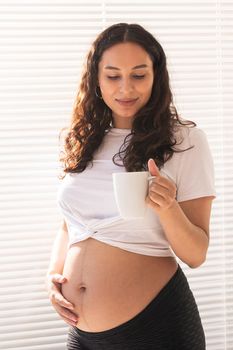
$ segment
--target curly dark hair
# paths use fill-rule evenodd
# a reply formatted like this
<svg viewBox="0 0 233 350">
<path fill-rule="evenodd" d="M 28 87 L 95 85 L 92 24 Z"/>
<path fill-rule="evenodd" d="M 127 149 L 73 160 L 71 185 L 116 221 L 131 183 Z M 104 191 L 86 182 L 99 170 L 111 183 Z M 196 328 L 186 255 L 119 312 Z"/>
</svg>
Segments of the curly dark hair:
<svg viewBox="0 0 233 350">
<path fill-rule="evenodd" d="M 148 170 L 147 162 L 149 158 L 153 158 L 160 169 L 167 160 L 171 158 L 174 152 L 182 152 L 186 150 L 177 150 L 173 148 L 177 143 L 174 134 L 176 126 L 183 125 L 195 127 L 197 123 L 187 120 L 181 120 L 173 103 L 173 98 L 169 83 L 169 77 L 166 64 L 166 56 L 160 44 L 154 37 L 154 36 L 138 24 L 118 23 L 107 28 L 101 32 L 93 43 L 87 55 L 83 68 L 80 84 L 74 105 L 70 124 L 68 128 L 62 128 L 59 134 L 59 140 L 61 140 L 61 136 L 65 130 L 63 149 L 60 154 L 60 161 L 64 164 L 63 169 L 64 173 L 75 173 L 83 172 L 87 166 L 88 162 L 92 162 L 94 152 L 100 145 L 105 135 L 111 128 L 113 124 L 112 111 L 105 103 L 103 99 L 98 98 L 96 94 L 96 89 L 98 86 L 98 65 L 104 51 L 114 45 L 120 43 L 131 42 L 140 45 L 149 55 L 153 63 L 154 74 L 156 77 L 156 82 L 154 81 L 150 98 L 146 105 L 141 108 L 135 115 L 132 124 L 131 132 L 125 137 L 124 142 L 121 146 L 118 153 L 113 156 L 113 162 L 117 165 L 125 167 L 126 171 L 135 171 Z M 116 156 L 122 160 L 122 165 L 116 162 Z"/>
</svg>

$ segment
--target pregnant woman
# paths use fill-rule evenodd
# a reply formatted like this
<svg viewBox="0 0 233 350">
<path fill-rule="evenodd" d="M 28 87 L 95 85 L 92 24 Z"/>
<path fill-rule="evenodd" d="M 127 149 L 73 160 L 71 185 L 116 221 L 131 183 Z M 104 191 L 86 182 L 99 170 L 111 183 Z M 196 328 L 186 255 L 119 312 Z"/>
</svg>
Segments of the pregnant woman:
<svg viewBox="0 0 233 350">
<path fill-rule="evenodd" d="M 62 214 L 62 224 L 54 244 L 47 276 L 47 283 L 50 301 L 59 315 L 70 325 L 67 340 L 67 349 L 108 350 L 201 350 L 205 349 L 205 336 L 197 305 L 187 280 L 178 262 L 178 258 L 192 268 L 197 268 L 205 261 L 209 242 L 209 226 L 212 201 L 216 196 L 214 184 L 214 166 L 206 135 L 194 122 L 181 120 L 173 104 L 166 64 L 166 56 L 161 46 L 154 36 L 138 24 L 119 23 L 106 28 L 94 41 L 87 56 L 70 124 L 63 138 L 63 150 L 61 158 L 64 171 L 58 192 L 58 204 Z M 149 184 L 146 200 L 147 207 L 144 218 L 124 219 L 119 214 L 113 192 L 112 173 L 118 172 L 146 171 L 155 177 Z"/>
</svg>

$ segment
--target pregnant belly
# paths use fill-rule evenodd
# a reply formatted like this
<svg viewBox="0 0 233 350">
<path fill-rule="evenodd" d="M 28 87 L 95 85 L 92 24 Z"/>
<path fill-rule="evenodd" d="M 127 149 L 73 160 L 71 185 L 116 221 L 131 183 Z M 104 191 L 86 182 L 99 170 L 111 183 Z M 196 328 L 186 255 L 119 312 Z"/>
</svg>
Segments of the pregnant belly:
<svg viewBox="0 0 233 350">
<path fill-rule="evenodd" d="M 129 252 L 106 244 L 91 238 L 86 240 L 72 245 L 68 251 L 64 267 L 63 275 L 67 278 L 67 282 L 62 285 L 62 293 L 66 299 L 73 303 L 75 307 L 75 312 L 79 317 L 77 327 L 83 330 L 94 332 L 106 330 L 117 326 L 132 318 L 146 307 L 147 304 L 154 298 L 175 272 L 177 268 L 177 263 L 173 257 L 153 257 Z"/>
</svg>

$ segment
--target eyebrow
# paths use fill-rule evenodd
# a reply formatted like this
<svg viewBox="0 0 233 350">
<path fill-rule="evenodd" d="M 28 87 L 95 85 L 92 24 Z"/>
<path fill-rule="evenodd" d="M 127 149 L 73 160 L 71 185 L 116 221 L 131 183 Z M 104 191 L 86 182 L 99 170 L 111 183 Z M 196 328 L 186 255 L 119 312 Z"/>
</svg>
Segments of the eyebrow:
<svg viewBox="0 0 233 350">
<path fill-rule="evenodd" d="M 138 65 L 132 68 L 133 69 L 148 68 L 148 65 L 144 64 L 140 64 L 142 65 Z M 119 68 L 108 65 L 104 67 L 104 69 L 119 70 L 121 70 Z"/>
</svg>

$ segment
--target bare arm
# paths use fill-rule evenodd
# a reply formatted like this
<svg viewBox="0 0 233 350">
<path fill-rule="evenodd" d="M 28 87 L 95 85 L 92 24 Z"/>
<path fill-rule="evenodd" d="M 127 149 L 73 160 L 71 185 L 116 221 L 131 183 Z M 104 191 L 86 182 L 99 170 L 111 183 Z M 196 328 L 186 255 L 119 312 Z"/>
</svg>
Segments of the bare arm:
<svg viewBox="0 0 233 350">
<path fill-rule="evenodd" d="M 163 227 L 168 240 L 170 243 L 173 250 L 180 259 L 192 268 L 198 267 L 205 261 L 209 243 L 209 225 L 212 201 L 213 197 L 204 197 L 177 203 L 176 200 L 170 208 L 159 214 L 160 221 Z"/>
<path fill-rule="evenodd" d="M 167 239 L 176 255 L 186 264 L 193 268 L 200 266 L 205 261 L 209 243 L 209 225 L 212 201 L 215 196 L 207 196 L 189 200 L 178 203 L 176 199 L 176 185 L 171 181 L 161 175 L 158 168 L 153 160 L 148 160 L 148 166 L 150 171 L 155 177 L 149 187 L 149 192 L 146 201 L 151 208 L 159 215 L 160 222 L 163 227 Z"/>
<path fill-rule="evenodd" d="M 74 308 L 72 304 L 67 300 L 63 296 L 61 292 L 61 284 L 66 282 L 66 278 L 62 274 L 65 260 L 68 248 L 68 232 L 66 224 L 64 219 L 61 227 L 58 232 L 53 245 L 49 267 L 47 273 L 46 284 L 49 296 L 50 301 L 56 311 L 63 320 L 70 325 L 76 326 L 79 317 L 72 312 Z"/>
<path fill-rule="evenodd" d="M 68 246 L 68 233 L 67 226 L 65 221 L 64 219 L 62 225 L 60 228 L 55 239 L 52 250 L 50 262 L 48 270 L 47 275 L 50 275 L 56 273 L 62 274 L 65 260 L 67 252 Z"/>
</svg>

